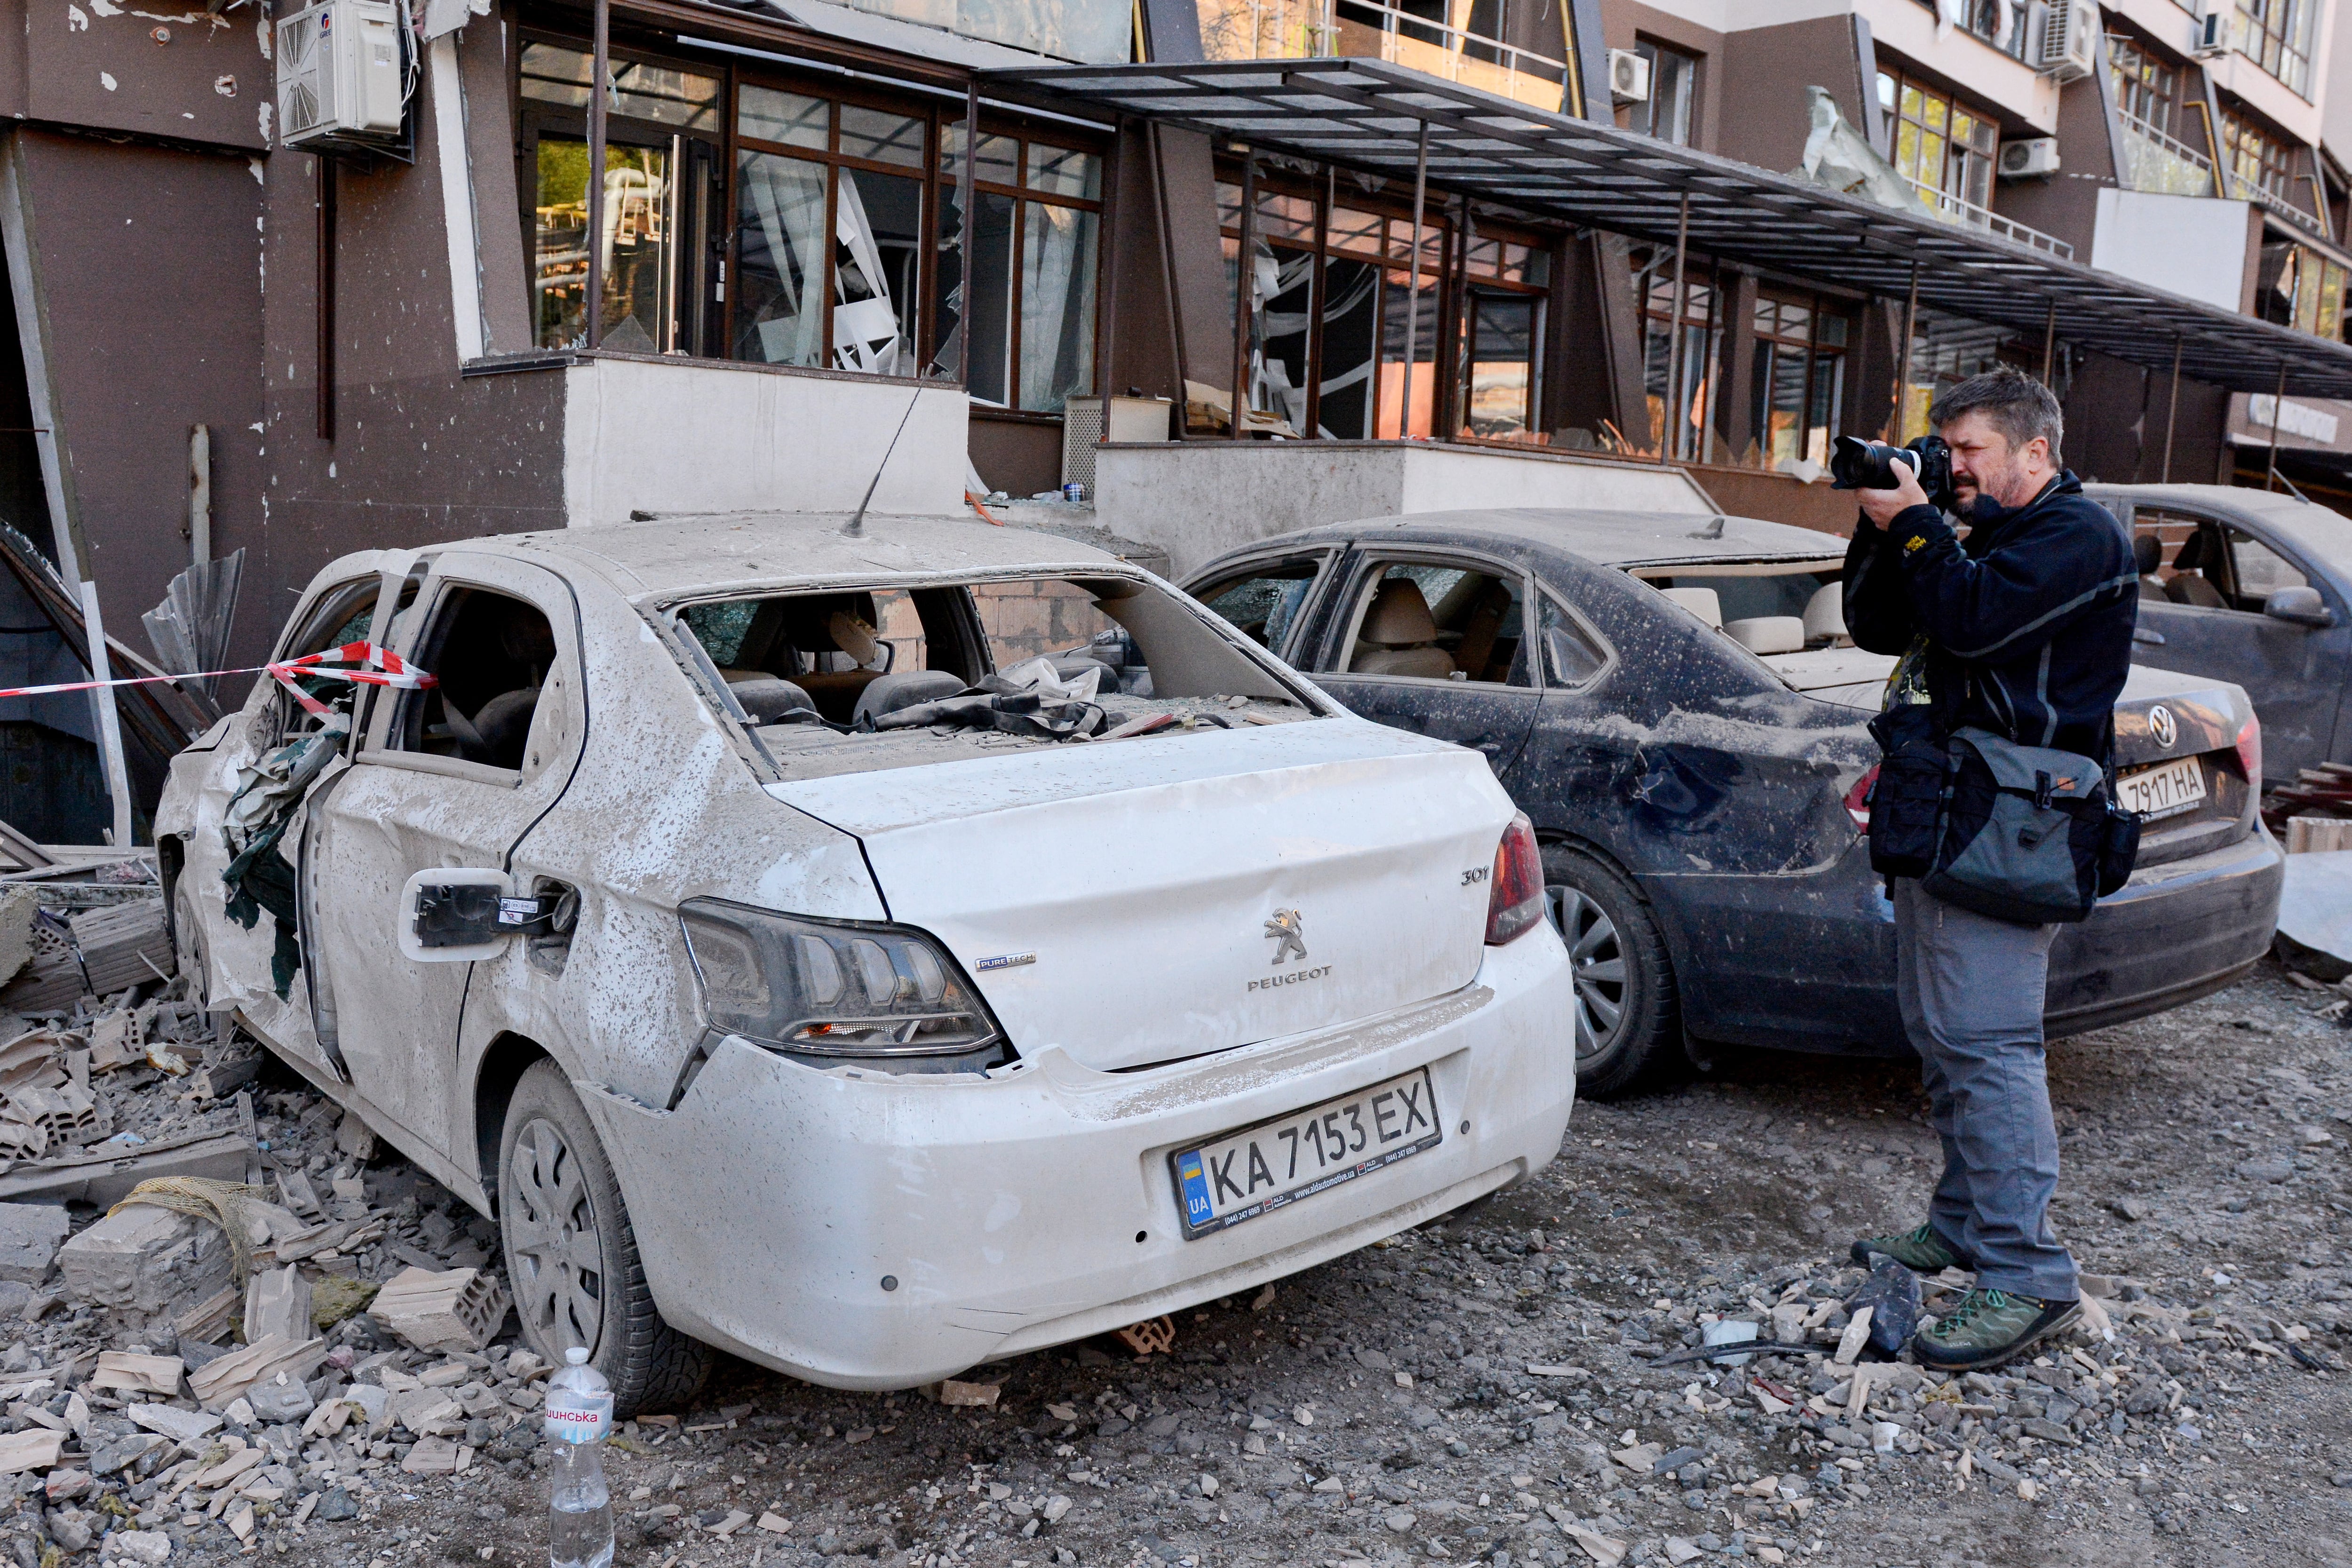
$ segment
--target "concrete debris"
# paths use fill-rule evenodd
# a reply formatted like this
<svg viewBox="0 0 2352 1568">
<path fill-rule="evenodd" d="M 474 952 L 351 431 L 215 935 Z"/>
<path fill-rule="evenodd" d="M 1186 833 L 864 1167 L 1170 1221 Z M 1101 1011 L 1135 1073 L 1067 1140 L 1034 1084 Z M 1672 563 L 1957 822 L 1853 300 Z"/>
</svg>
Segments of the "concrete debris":
<svg viewBox="0 0 2352 1568">
<path fill-rule="evenodd" d="M 273 1333 L 290 1342 L 310 1339 L 313 1330 L 312 1288 L 291 1262 L 279 1269 L 256 1272 L 247 1282 L 244 1303 L 243 1328 L 245 1340 L 252 1344 Z"/>
<path fill-rule="evenodd" d="M 27 1285 L 38 1285 L 46 1279 L 71 1226 L 64 1206 L 0 1203 L 0 1280 L 14 1280 Z"/>
<path fill-rule="evenodd" d="M 938 1398 L 942 1405 L 965 1407 L 992 1408 L 997 1405 L 1002 1392 L 1002 1384 L 964 1382 L 950 1379 L 942 1382 L 939 1386 Z"/>
<path fill-rule="evenodd" d="M 185 1366 L 181 1357 L 111 1351 L 100 1353 L 89 1383 L 91 1386 L 121 1392 L 156 1394 L 168 1398 L 178 1394 Z"/>
<path fill-rule="evenodd" d="M 309 1378 L 325 1358 L 329 1349 L 322 1340 L 292 1341 L 278 1335 L 271 1335 L 238 1350 L 207 1362 L 188 1374 L 190 1391 L 205 1409 L 219 1413 L 258 1384 L 284 1373 L 295 1378 Z"/>
<path fill-rule="evenodd" d="M 2291 970 L 2331 985 L 2352 975 L 2352 849 L 2332 849 L 2289 855 L 2285 861 L 2274 952 Z"/>
<path fill-rule="evenodd" d="M 438 1273 L 412 1266 L 383 1286 L 370 1306 L 370 1315 L 385 1329 L 419 1350 L 479 1352 L 497 1331 L 509 1304 L 502 1285 L 487 1274 L 469 1267 Z"/>
</svg>

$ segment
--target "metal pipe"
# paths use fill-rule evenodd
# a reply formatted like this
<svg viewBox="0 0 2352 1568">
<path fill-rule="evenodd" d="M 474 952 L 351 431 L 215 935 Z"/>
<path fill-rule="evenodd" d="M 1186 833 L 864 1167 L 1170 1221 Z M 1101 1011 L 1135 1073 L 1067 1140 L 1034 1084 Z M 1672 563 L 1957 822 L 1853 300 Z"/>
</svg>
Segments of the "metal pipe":
<svg viewBox="0 0 2352 1568">
<path fill-rule="evenodd" d="M 1898 361 L 1892 436 L 1897 444 L 1903 441 L 1905 408 L 1908 392 L 1916 319 L 1919 264 L 1915 260 L 1911 271 L 1902 343 Z"/>
<path fill-rule="evenodd" d="M 324 153 L 316 158 L 318 190 L 316 255 L 314 258 L 318 378 L 315 398 L 315 429 L 318 438 L 332 442 L 336 434 L 336 277 L 335 254 L 338 244 L 337 161 Z"/>
<path fill-rule="evenodd" d="M 2287 374 L 2286 362 L 2282 358 L 2279 369 L 2271 423 L 2269 454 L 2264 488 L 2266 491 L 2275 490 L 2278 475 L 2278 442 Z"/>
<path fill-rule="evenodd" d="M 1673 461 L 1681 456 L 1681 432 L 1685 422 L 1681 402 L 1681 384 L 1685 295 L 1685 273 L 1689 195 L 1686 190 L 1682 196 L 1678 222 L 1670 319 L 1666 388 L 1663 402 L 1666 429 L 1661 432 L 1661 460 Z"/>
<path fill-rule="evenodd" d="M 1417 354 L 1418 306 L 1421 289 L 1421 258 L 1423 241 L 1429 122 L 1424 119 L 1420 127 L 1413 202 L 1413 224 L 1409 264 L 1408 315 L 1398 436 L 1402 439 L 1410 439 L 1415 364 Z"/>
<path fill-rule="evenodd" d="M 1703 464 L 1712 464 L 1715 458 L 1717 397 L 1724 372 L 1723 353 L 1728 342 L 1728 329 L 1723 320 L 1723 280 L 1719 259 L 1710 268 L 1710 302 L 1707 321 L 1701 340 L 1705 355 L 1698 400 L 1700 426 L 1699 458 Z"/>
<path fill-rule="evenodd" d="M 1254 277 L 1255 157 L 1254 149 L 1244 151 L 1235 276 L 1235 305 L 1229 437 L 1236 442 L 1244 438 L 1244 424 L 1247 409 L 1250 333 Z"/>
<path fill-rule="evenodd" d="M 2181 334 L 2176 334 L 2176 350 L 2172 368 L 2160 482 L 2169 483 L 2177 417 L 2179 391 L 2184 343 L 2185 340 Z"/>
<path fill-rule="evenodd" d="M 2044 347 L 2040 378 L 2045 387 L 2049 386 L 2053 365 L 2055 336 L 2056 301 L 2053 295 L 2048 303 Z"/>
<path fill-rule="evenodd" d="M 113 829 L 110 842 L 120 850 L 132 847 L 132 811 L 115 691 L 111 685 L 110 657 L 95 582 L 85 579 L 79 585 L 90 676 L 95 684 L 91 693 L 100 740 L 99 749 L 106 784 L 111 796 Z"/>
<path fill-rule="evenodd" d="M 605 174 L 610 64 L 609 36 L 609 0 L 595 0 L 593 14 L 591 95 L 588 109 L 588 149 L 587 194 L 588 258 L 585 283 L 585 346 L 593 351 L 601 343 L 601 300 L 604 267 Z"/>
</svg>

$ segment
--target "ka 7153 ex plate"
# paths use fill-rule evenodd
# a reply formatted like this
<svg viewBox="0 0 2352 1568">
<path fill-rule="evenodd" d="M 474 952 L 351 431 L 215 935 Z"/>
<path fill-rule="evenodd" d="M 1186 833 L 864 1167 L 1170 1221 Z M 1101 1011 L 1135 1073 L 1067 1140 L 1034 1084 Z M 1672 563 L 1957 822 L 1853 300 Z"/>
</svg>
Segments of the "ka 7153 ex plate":
<svg viewBox="0 0 2352 1568">
<path fill-rule="evenodd" d="M 1187 1240 L 1223 1230 L 1387 1166 L 1441 1142 L 1444 1132 L 1429 1071 L 1422 1068 L 1170 1155 L 1180 1216 Z"/>
</svg>

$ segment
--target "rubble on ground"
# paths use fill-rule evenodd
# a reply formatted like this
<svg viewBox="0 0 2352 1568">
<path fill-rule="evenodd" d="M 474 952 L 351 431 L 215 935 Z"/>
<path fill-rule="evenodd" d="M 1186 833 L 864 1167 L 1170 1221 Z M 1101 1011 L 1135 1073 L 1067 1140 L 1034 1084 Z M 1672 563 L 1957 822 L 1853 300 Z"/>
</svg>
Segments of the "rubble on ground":
<svg viewBox="0 0 2352 1568">
<path fill-rule="evenodd" d="M 623 1563 L 640 1568 L 812 1568 L 846 1559 L 907 1568 L 1334 1563 L 1981 1565 L 2005 1540 L 2054 1562 L 2343 1561 L 2340 1500 L 2352 1495 L 2352 1263 L 2339 1248 L 2352 1106 L 2352 994 L 2274 970 L 2223 996 L 2057 1048 L 2052 1065 L 2067 1163 L 2058 1222 L 2089 1268 L 2087 1321 L 2019 1364 L 1951 1377 L 1883 1356 L 1870 1331 L 1908 1289 L 1844 1261 L 1846 1237 L 1914 1224 L 1937 1161 L 1910 1068 L 1784 1060 L 1627 1102 L 1580 1106 L 1561 1160 L 1517 1189 L 1282 1281 L 1080 1344 L 977 1368 L 919 1394 L 831 1392 L 729 1363 L 691 1405 L 622 1423 L 606 1454 Z M 515 1338 L 493 1227 L 284 1068 L 152 983 L 0 1027 L 0 1551 L 24 1568 L 224 1563 L 256 1556 L 412 1568 L 532 1560 L 543 1548 L 542 1362 Z M 1743 1364 L 1652 1364 L 1713 1338 L 1804 1343 L 1806 1355 L 1756 1351 Z M 1929 1317 L 1969 1282 L 1954 1272 L 1917 1281 Z"/>
</svg>

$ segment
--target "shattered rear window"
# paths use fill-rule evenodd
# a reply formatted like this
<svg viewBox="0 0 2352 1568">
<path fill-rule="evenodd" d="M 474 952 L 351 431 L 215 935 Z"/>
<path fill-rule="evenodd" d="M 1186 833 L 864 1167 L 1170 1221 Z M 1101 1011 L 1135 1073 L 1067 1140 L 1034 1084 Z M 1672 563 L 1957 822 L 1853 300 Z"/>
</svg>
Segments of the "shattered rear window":
<svg viewBox="0 0 2352 1568">
<path fill-rule="evenodd" d="M 782 772 L 795 777 L 937 763 L 956 755 L 1279 723 L 1318 716 L 1316 707 L 1176 595 L 1131 578 L 1041 574 L 952 584 L 826 590 L 708 601 L 678 607 L 675 621 L 703 653 L 731 709 Z"/>
</svg>

